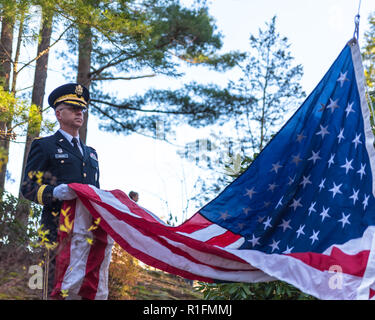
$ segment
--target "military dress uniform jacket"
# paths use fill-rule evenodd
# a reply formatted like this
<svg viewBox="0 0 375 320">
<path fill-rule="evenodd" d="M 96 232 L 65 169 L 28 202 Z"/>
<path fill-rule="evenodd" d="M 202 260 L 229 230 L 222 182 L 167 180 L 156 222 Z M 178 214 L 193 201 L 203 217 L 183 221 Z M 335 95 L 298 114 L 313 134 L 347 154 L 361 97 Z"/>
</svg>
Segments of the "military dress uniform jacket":
<svg viewBox="0 0 375 320">
<path fill-rule="evenodd" d="M 31 147 L 28 157 L 23 181 L 21 191 L 24 197 L 32 201 L 43 205 L 41 223 L 44 229 L 50 230 L 50 240 L 56 241 L 57 235 L 57 230 L 59 213 L 63 202 L 53 197 L 53 189 L 60 184 L 78 183 L 94 185 L 99 188 L 99 168 L 96 150 L 87 146 L 80 141 L 83 153 L 75 149 L 58 130 L 54 135 L 42 138 L 38 138 L 33 141 Z"/>
</svg>

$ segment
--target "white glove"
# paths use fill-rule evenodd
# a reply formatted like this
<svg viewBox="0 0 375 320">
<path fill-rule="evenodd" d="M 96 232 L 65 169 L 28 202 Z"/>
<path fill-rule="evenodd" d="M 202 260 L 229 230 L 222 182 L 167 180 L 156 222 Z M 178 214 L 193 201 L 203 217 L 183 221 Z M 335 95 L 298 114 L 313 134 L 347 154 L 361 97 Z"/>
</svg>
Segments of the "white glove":
<svg viewBox="0 0 375 320">
<path fill-rule="evenodd" d="M 53 189 L 53 197 L 58 199 L 59 200 L 72 200 L 76 198 L 77 198 L 77 196 L 75 192 L 66 184 L 61 184 L 59 185 Z"/>
</svg>

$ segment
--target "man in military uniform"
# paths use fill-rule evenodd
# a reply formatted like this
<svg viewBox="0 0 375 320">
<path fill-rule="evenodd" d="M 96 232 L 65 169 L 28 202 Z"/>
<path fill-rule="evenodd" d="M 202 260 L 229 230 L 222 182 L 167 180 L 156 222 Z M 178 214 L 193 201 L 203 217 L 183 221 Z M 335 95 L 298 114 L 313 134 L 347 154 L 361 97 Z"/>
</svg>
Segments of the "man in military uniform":
<svg viewBox="0 0 375 320">
<path fill-rule="evenodd" d="M 97 154 L 94 149 L 85 145 L 79 138 L 79 129 L 82 125 L 84 120 L 83 116 L 87 109 L 87 105 L 89 101 L 89 91 L 82 85 L 75 83 L 69 83 L 56 88 L 49 96 L 48 101 L 50 106 L 55 110 L 55 114 L 60 126 L 59 130 L 53 135 L 47 137 L 34 139 L 28 157 L 21 189 L 22 194 L 28 199 L 44 206 L 42 213 L 41 223 L 44 230 L 49 230 L 47 237 L 51 244 L 57 240 L 57 235 L 60 209 L 64 200 L 71 200 L 77 197 L 74 191 L 68 187 L 69 183 L 91 184 L 99 188 L 99 170 Z"/>
</svg>

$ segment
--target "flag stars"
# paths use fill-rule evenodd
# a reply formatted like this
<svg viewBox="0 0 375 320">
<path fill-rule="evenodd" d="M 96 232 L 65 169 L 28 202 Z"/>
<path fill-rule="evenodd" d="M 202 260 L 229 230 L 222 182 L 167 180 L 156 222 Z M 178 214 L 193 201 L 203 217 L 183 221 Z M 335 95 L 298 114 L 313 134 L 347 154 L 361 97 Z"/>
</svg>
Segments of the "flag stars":
<svg viewBox="0 0 375 320">
<path fill-rule="evenodd" d="M 269 201 L 264 201 L 264 206 L 262 207 L 267 208 L 271 205 L 271 202 Z"/>
<path fill-rule="evenodd" d="M 312 160 L 315 165 L 315 163 L 316 161 L 322 158 L 319 156 L 320 150 L 317 152 L 312 151 L 312 156 L 307 160 Z"/>
<path fill-rule="evenodd" d="M 245 196 L 248 196 L 251 200 L 252 198 L 252 197 L 256 191 L 254 189 L 256 188 L 252 187 L 254 188 L 249 189 L 251 190 L 247 189 L 246 190 Z"/>
<path fill-rule="evenodd" d="M 334 160 L 333 160 L 335 156 L 335 154 L 331 154 L 330 158 L 328 162 L 328 168 L 330 168 L 330 166 L 334 164 Z"/>
<path fill-rule="evenodd" d="M 290 225 L 291 220 L 290 219 L 286 221 L 287 220 L 282 219 L 282 223 L 278 226 L 283 228 L 283 232 L 284 232 L 288 229 L 292 229 L 292 227 Z"/>
<path fill-rule="evenodd" d="M 331 113 L 333 113 L 335 109 L 339 108 L 339 105 L 337 103 L 339 99 L 334 100 L 334 102 L 330 97 L 330 102 L 328 106 L 327 105 L 327 109 L 331 109 Z"/>
<path fill-rule="evenodd" d="M 267 217 L 267 219 L 264 223 L 263 221 L 264 226 L 264 230 L 268 229 L 266 228 L 270 228 L 272 227 L 271 223 L 270 223 L 272 219 L 271 217 Z"/>
<path fill-rule="evenodd" d="M 303 131 L 302 133 L 298 134 L 296 140 L 297 141 L 300 143 L 300 141 L 301 143 L 303 139 L 307 137 L 303 135 Z"/>
<path fill-rule="evenodd" d="M 244 214 L 247 216 L 248 214 L 252 209 L 250 207 L 246 207 L 242 209 Z"/>
<path fill-rule="evenodd" d="M 252 247 L 256 247 L 255 246 L 260 244 L 259 241 L 260 237 L 255 237 L 254 233 L 252 236 L 252 239 L 248 240 L 248 243 L 249 241 L 252 245 Z"/>
<path fill-rule="evenodd" d="M 278 202 L 275 208 L 276 209 L 280 206 L 284 205 L 283 204 L 282 201 L 284 197 L 283 195 Z"/>
<path fill-rule="evenodd" d="M 364 199 L 362 203 L 363 205 L 363 209 L 366 210 L 366 208 L 368 205 L 368 201 L 370 196 L 365 194 L 364 197 Z"/>
<path fill-rule="evenodd" d="M 345 168 L 346 170 L 346 174 L 348 174 L 349 170 L 350 170 L 354 169 L 351 164 L 353 160 L 353 159 L 350 161 L 347 160 L 347 158 L 346 158 L 346 162 L 345 164 L 341 166 L 341 168 Z"/>
<path fill-rule="evenodd" d="M 310 176 L 312 175 L 310 175 L 307 177 L 303 176 L 303 181 L 299 184 L 304 186 L 302 187 L 305 188 L 307 184 L 312 184 L 311 180 L 310 182 Z"/>
<path fill-rule="evenodd" d="M 312 241 L 312 244 L 314 244 L 314 242 L 319 240 L 318 235 L 320 231 L 315 232 L 315 230 L 313 230 L 313 234 L 312 235 L 309 239 L 313 240 Z"/>
<path fill-rule="evenodd" d="M 349 197 L 349 199 L 353 199 L 353 205 L 355 205 L 355 203 L 358 199 L 359 188 L 356 192 L 354 188 L 353 187 L 353 192 L 352 196 Z"/>
<path fill-rule="evenodd" d="M 228 211 L 224 211 L 226 212 L 221 212 L 220 215 L 220 219 L 224 220 L 224 221 L 229 217 L 231 216 L 228 214 Z"/>
<path fill-rule="evenodd" d="M 349 213 L 347 216 L 343 213 L 342 214 L 342 218 L 339 220 L 337 221 L 342 223 L 342 228 L 344 228 L 345 224 L 350 224 L 350 223 L 349 219 L 350 215 Z"/>
<path fill-rule="evenodd" d="M 360 174 L 360 178 L 362 181 L 363 175 L 366 175 L 365 171 L 366 163 L 364 164 L 361 163 L 361 169 L 356 172 Z"/>
<path fill-rule="evenodd" d="M 268 191 L 272 191 L 272 193 L 277 186 L 278 188 L 278 185 L 274 183 L 270 184 L 269 183 Z"/>
<path fill-rule="evenodd" d="M 297 235 L 297 237 L 298 239 L 301 234 L 304 235 L 305 235 L 304 231 L 303 230 L 305 226 L 306 225 L 300 225 L 299 229 L 296 231 Z"/>
<path fill-rule="evenodd" d="M 338 140 L 338 143 L 342 142 L 340 141 L 344 139 L 345 139 L 344 134 L 343 136 L 344 129 L 343 127 L 340 131 L 339 135 L 337 136 Z"/>
<path fill-rule="evenodd" d="M 343 184 L 337 185 L 334 183 L 333 182 L 333 186 L 329 191 L 333 193 L 332 196 L 333 199 L 337 193 L 342 194 L 341 190 L 340 189 L 342 185 Z"/>
<path fill-rule="evenodd" d="M 293 199 L 293 203 L 288 207 L 293 207 L 294 209 L 295 212 L 298 207 L 302 207 L 302 204 L 300 203 L 301 199 L 300 197 L 298 200 Z"/>
<path fill-rule="evenodd" d="M 283 166 L 280 165 L 280 162 L 276 162 L 278 163 L 272 164 L 272 169 L 270 171 L 272 172 L 273 171 L 277 174 L 279 169 L 283 167 Z"/>
<path fill-rule="evenodd" d="M 352 102 L 353 103 L 348 103 L 348 104 L 345 110 L 346 114 L 346 117 L 348 117 L 348 115 L 352 112 L 354 113 L 355 112 L 352 108 L 352 107 L 354 103 Z"/>
<path fill-rule="evenodd" d="M 289 180 L 287 185 L 289 186 L 293 184 L 295 180 L 296 176 L 296 175 L 292 178 L 289 176 L 288 178 Z"/>
<path fill-rule="evenodd" d="M 320 193 L 322 189 L 325 188 L 325 184 L 324 186 L 326 179 L 325 177 L 323 180 L 322 178 L 322 180 L 318 187 L 319 187 L 319 191 Z"/>
<path fill-rule="evenodd" d="M 315 206 L 316 204 L 316 202 L 315 202 L 311 203 L 311 204 L 308 210 L 309 214 L 308 213 L 309 217 L 312 212 L 316 212 Z"/>
<path fill-rule="evenodd" d="M 273 238 L 272 242 L 273 240 L 272 244 L 268 245 L 272 248 L 271 254 L 274 250 L 278 250 L 279 249 L 278 244 L 280 243 L 280 239 L 279 241 L 275 241 Z"/>
<path fill-rule="evenodd" d="M 331 133 L 327 130 L 328 126 L 328 125 L 324 127 L 321 124 L 320 126 L 320 127 L 321 130 L 315 134 L 317 135 L 321 135 L 323 140 L 324 136 L 329 134 Z"/>
<path fill-rule="evenodd" d="M 245 223 L 238 223 L 237 225 L 239 229 L 239 230 L 243 230 L 245 226 Z"/>
<path fill-rule="evenodd" d="M 282 253 L 285 254 L 290 254 L 294 248 L 294 247 L 289 248 L 288 244 L 287 247 L 287 249 Z"/>
<path fill-rule="evenodd" d="M 340 72 L 340 76 L 338 77 L 337 82 L 340 82 L 340 87 L 342 88 L 344 84 L 345 81 L 349 81 L 350 80 L 346 77 L 347 75 L 347 71 L 344 73 Z"/>
<path fill-rule="evenodd" d="M 302 159 L 300 158 L 300 154 L 292 156 L 293 159 L 292 160 L 293 164 L 294 162 L 297 167 L 299 164 L 300 161 L 301 163 Z"/>
<path fill-rule="evenodd" d="M 323 222 L 325 218 L 330 217 L 330 214 L 329 216 L 328 212 L 330 208 L 328 208 L 326 209 L 323 205 L 323 210 L 320 214 L 320 215 L 322 218 L 322 222 Z"/>
<path fill-rule="evenodd" d="M 362 142 L 358 139 L 360 139 L 361 133 L 358 135 L 356 133 L 356 136 L 354 140 L 351 142 L 355 144 L 355 149 L 357 148 L 358 144 L 362 144 Z"/>
</svg>

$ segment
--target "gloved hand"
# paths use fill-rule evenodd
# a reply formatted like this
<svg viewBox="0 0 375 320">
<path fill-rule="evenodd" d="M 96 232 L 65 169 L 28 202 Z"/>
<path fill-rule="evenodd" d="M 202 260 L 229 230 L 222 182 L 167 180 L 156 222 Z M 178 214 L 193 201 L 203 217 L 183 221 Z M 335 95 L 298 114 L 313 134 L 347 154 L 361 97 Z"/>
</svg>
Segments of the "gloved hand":
<svg viewBox="0 0 375 320">
<path fill-rule="evenodd" d="M 54 188 L 53 193 L 53 197 L 57 198 L 59 200 L 72 200 L 76 198 L 77 198 L 77 196 L 75 192 L 66 184 L 61 184 Z"/>
</svg>

